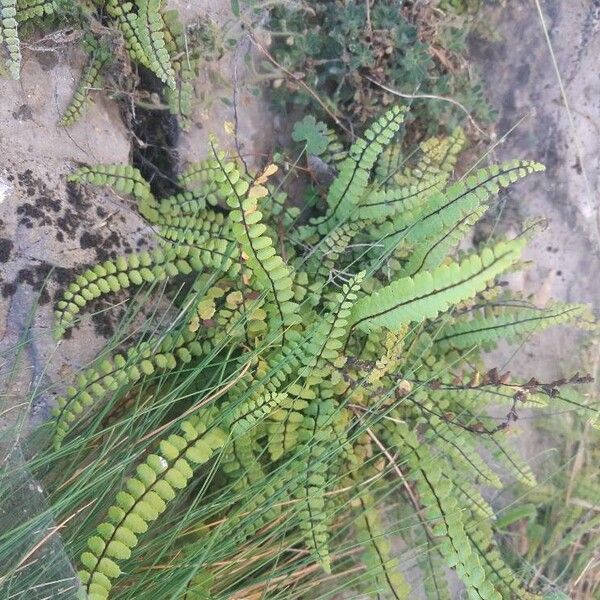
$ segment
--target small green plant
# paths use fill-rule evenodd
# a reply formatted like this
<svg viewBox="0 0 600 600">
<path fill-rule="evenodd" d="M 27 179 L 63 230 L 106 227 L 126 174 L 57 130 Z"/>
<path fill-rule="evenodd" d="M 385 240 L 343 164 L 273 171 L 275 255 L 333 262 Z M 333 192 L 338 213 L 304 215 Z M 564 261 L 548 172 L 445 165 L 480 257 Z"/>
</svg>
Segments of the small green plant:
<svg viewBox="0 0 600 600">
<path fill-rule="evenodd" d="M 506 438 L 522 407 L 541 402 L 597 414 L 596 407 L 572 400 L 562 387 L 590 381 L 577 375 L 568 382 L 512 381 L 508 375 L 484 368 L 481 352 L 506 338 L 513 342 L 547 327 L 569 322 L 586 327 L 595 326 L 586 305 L 553 303 L 542 309 L 502 286 L 499 275 L 522 267 L 521 252 L 538 225 L 534 223 L 514 239 L 499 239 L 473 251 L 456 253 L 455 249 L 501 189 L 544 168 L 536 162 L 519 160 L 479 169 L 456 183 L 448 184 L 464 137 L 458 129 L 450 137 L 427 140 L 407 162 L 394 141 L 405 119 L 406 109 L 393 106 L 345 151 L 327 134 L 337 154 L 338 173 L 308 221 L 288 203 L 279 178 L 286 165 L 270 164 L 253 176 L 215 147 L 209 159 L 190 166 L 180 177 L 181 193 L 157 200 L 136 168 L 112 165 L 81 167 L 70 178 L 73 183 L 104 185 L 135 198 L 141 214 L 156 228 L 160 245 L 155 249 L 93 266 L 72 281 L 56 309 L 56 337 L 74 325 L 89 302 L 131 286 L 162 286 L 182 275 L 187 282 L 158 328 L 153 326 L 125 350 L 103 356 L 59 397 L 52 426 L 54 448 L 29 467 L 44 480 L 70 555 L 77 561 L 82 598 L 312 598 L 321 589 L 353 588 L 395 599 L 414 597 L 392 539 L 401 537 L 409 548 L 424 591 L 431 598 L 450 598 L 444 568 L 453 568 L 472 599 L 540 598 L 546 583 L 532 589 L 502 555 L 493 512 L 480 487 L 503 488 L 502 474 L 532 487 L 536 479 Z M 507 405 L 505 417 L 496 421 L 485 409 L 498 403 Z M 403 517 L 390 530 L 383 506 L 398 510 Z M 297 139 L 311 142 L 310 122 L 298 129 Z"/>
<path fill-rule="evenodd" d="M 111 77 L 110 65 L 125 55 L 134 67 L 148 70 L 162 84 L 165 107 L 179 118 L 184 129 L 188 124 L 193 96 L 193 84 L 202 61 L 217 56 L 221 47 L 220 34 L 209 20 L 199 20 L 185 29 L 180 22 L 177 11 L 164 9 L 163 0 L 135 0 L 129 3 L 116 0 L 18 0 L 1 0 L 0 41 L 6 50 L 8 70 L 13 78 L 19 79 L 21 58 L 19 30 L 24 29 L 27 35 L 68 25 L 82 30 L 83 45 L 90 57 L 70 103 L 62 115 L 61 125 L 70 126 L 82 116 L 92 91 L 102 86 L 103 76 L 109 76 L 117 82 L 120 76 Z"/>
<path fill-rule="evenodd" d="M 364 123 L 398 99 L 386 87 L 409 95 L 432 95 L 457 99 L 478 121 L 491 122 L 494 116 L 480 85 L 465 66 L 466 36 L 469 30 L 467 19 L 456 15 L 463 9 L 446 6 L 447 14 L 430 6 L 421 8 L 418 3 L 400 3 L 388 0 L 365 2 L 361 0 L 322 2 L 312 0 L 301 3 L 276 3 L 270 13 L 269 29 L 272 40 L 270 51 L 273 61 L 264 60 L 263 68 L 273 79 L 271 92 L 275 105 L 281 109 L 292 108 L 308 109 L 322 117 L 335 115 L 344 123 Z M 434 133 L 440 123 L 446 123 L 451 128 L 462 120 L 466 114 L 448 102 L 416 99 L 412 105 L 411 115 L 419 132 Z"/>
</svg>

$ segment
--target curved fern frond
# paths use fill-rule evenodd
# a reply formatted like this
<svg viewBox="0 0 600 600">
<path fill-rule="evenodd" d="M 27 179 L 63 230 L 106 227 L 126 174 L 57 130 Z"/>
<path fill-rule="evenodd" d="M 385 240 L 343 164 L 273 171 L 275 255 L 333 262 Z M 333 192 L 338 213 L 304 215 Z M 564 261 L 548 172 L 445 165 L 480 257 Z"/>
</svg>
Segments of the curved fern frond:
<svg viewBox="0 0 600 600">
<path fill-rule="evenodd" d="M 53 445 L 58 449 L 80 415 L 94 406 L 110 392 L 137 383 L 142 377 L 153 375 L 156 370 L 171 370 L 181 363 L 187 363 L 203 354 L 203 348 L 192 331 L 184 330 L 180 335 L 169 334 L 158 344 L 146 341 L 128 349 L 126 354 L 116 354 L 101 361 L 99 365 L 85 370 L 77 377 L 77 385 L 68 387 L 65 395 L 57 398 L 57 406 L 53 411 L 55 422 Z"/>
<path fill-rule="evenodd" d="M 229 190 L 227 202 L 231 209 L 230 218 L 232 225 L 232 233 L 242 248 L 245 256 L 246 263 L 257 279 L 272 294 L 275 304 L 272 316 L 276 318 L 273 329 L 284 328 L 299 322 L 298 305 L 292 301 L 294 294 L 292 289 L 293 281 L 289 268 L 275 250 L 272 239 L 265 233 L 267 228 L 262 222 L 262 214 L 258 207 L 258 199 L 249 185 L 235 168 L 228 171 L 224 166 L 222 173 L 228 185 Z"/>
<path fill-rule="evenodd" d="M 306 269 L 317 277 L 321 277 L 326 281 L 332 276 L 332 272 L 341 256 L 353 239 L 359 232 L 362 225 L 368 225 L 359 223 L 349 222 L 338 227 L 327 236 L 315 251 L 313 256 L 309 258 Z"/>
<path fill-rule="evenodd" d="M 194 91 L 193 83 L 198 74 L 199 64 L 199 46 L 195 45 L 191 47 L 187 42 L 185 30 L 179 19 L 178 12 L 174 10 L 168 10 L 163 14 L 165 41 L 169 53 L 172 58 L 171 64 L 175 75 L 175 87 L 167 87 L 165 94 L 165 101 L 171 113 L 178 116 L 183 130 L 189 129 L 192 110 L 192 102 Z"/>
<path fill-rule="evenodd" d="M 54 14 L 59 10 L 58 0 L 16 0 L 17 11 L 16 18 L 19 24 L 34 19 Z"/>
<path fill-rule="evenodd" d="M 160 227 L 160 235 L 165 239 L 175 242 L 184 243 L 190 245 L 202 245 L 202 242 L 216 237 L 224 239 L 230 235 L 230 225 L 224 214 L 205 209 L 200 209 L 193 215 L 180 216 L 162 215 L 157 219 L 157 223 Z"/>
<path fill-rule="evenodd" d="M 20 40 L 18 35 L 17 6 L 16 0 L 0 0 L 0 43 L 3 43 L 8 53 L 8 69 L 13 79 L 20 79 L 21 57 L 21 51 Z"/>
<path fill-rule="evenodd" d="M 81 555 L 82 568 L 79 575 L 89 598 L 107 598 L 113 581 L 121 575 L 119 563 L 129 559 L 133 550 L 138 544 L 138 537 L 147 531 L 149 523 L 156 520 L 166 509 L 168 503 L 173 501 L 179 492 L 187 487 L 196 467 L 207 462 L 224 444 L 227 438 L 223 431 L 215 427 L 208 429 L 198 417 L 181 422 L 179 435 L 173 434 L 160 442 L 157 453 L 149 455 L 145 461 L 137 466 L 135 476 L 128 479 L 123 490 L 116 495 L 116 503 L 108 509 L 108 520 L 98 525 L 97 534 L 88 539 L 88 550 Z"/>
<path fill-rule="evenodd" d="M 365 139 L 359 138 L 351 147 L 347 156 L 341 164 L 339 174 L 331 185 L 327 196 L 328 212 L 323 218 L 314 220 L 313 224 L 318 226 L 319 231 L 323 233 L 334 229 L 337 224 L 347 218 L 365 190 L 368 184 L 372 167 L 383 150 L 390 142 L 399 129 L 407 110 L 398 106 L 394 106 L 375 122 L 364 134 Z"/>
<path fill-rule="evenodd" d="M 162 0 L 134 0 L 138 10 L 136 18 L 131 21 L 137 32 L 137 39 L 145 56 L 145 62 L 158 78 L 170 88 L 176 89 L 175 72 L 165 42 L 165 24 L 161 12 Z"/>
<path fill-rule="evenodd" d="M 377 223 L 385 221 L 387 217 L 392 217 L 399 213 L 409 213 L 422 205 L 424 201 L 435 193 L 439 193 L 441 189 L 442 179 L 432 179 L 431 181 L 427 181 L 416 184 L 398 188 L 386 188 L 375 191 L 365 196 L 365 199 L 349 217 L 353 220 L 370 219 Z"/>
<path fill-rule="evenodd" d="M 468 232 L 487 210 L 487 206 L 480 206 L 465 215 L 459 214 L 455 215 L 457 220 L 443 225 L 441 230 L 431 235 L 411 249 L 408 261 L 403 266 L 399 273 L 400 276 L 411 276 L 421 271 L 431 270 L 441 264 L 466 236 Z"/>
<path fill-rule="evenodd" d="M 362 559 L 366 569 L 367 577 L 374 579 L 379 588 L 387 590 L 386 597 L 395 600 L 404 600 L 410 597 L 411 587 L 399 571 L 395 560 L 392 555 L 391 546 L 382 524 L 380 513 L 375 504 L 375 500 L 368 491 L 359 496 L 360 512 L 359 516 L 355 522 L 358 534 L 358 540 L 364 548 Z"/>
<path fill-rule="evenodd" d="M 80 119 L 84 111 L 89 100 L 89 95 L 91 90 L 98 88 L 102 80 L 102 71 L 104 67 L 111 59 L 111 54 L 109 48 L 102 42 L 96 39 L 91 36 L 87 36 L 84 40 L 84 46 L 90 55 L 82 76 L 72 97 L 60 120 L 60 124 L 64 126 L 70 126 Z"/>
<path fill-rule="evenodd" d="M 454 184 L 445 191 L 433 193 L 421 207 L 400 213 L 375 233 L 383 244 L 384 253 L 389 252 L 401 240 L 410 245 L 425 243 L 443 233 L 445 229 L 451 229 L 465 218 L 476 213 L 489 199 L 501 189 L 532 173 L 544 170 L 544 166 L 536 162 L 516 160 L 482 169 L 470 176 L 465 180 Z"/>
<path fill-rule="evenodd" d="M 467 532 L 467 536 L 469 541 L 481 557 L 481 563 L 486 575 L 500 593 L 502 598 L 515 598 L 519 600 L 541 600 L 542 596 L 529 591 L 506 563 L 493 542 L 491 530 L 487 536 L 485 534 L 485 528 L 478 524 Z"/>
<path fill-rule="evenodd" d="M 54 334 L 58 340 L 73 324 L 78 314 L 87 303 L 100 297 L 117 292 L 132 285 L 151 284 L 181 273 L 186 274 L 190 273 L 193 269 L 188 260 L 189 256 L 189 248 L 183 247 L 172 247 L 163 249 L 158 248 L 150 252 L 146 251 L 136 254 L 118 257 L 115 261 L 107 261 L 87 270 L 70 284 L 63 295 L 63 299 L 56 304 Z"/>
<path fill-rule="evenodd" d="M 328 527 L 329 517 L 327 513 L 325 494 L 327 479 L 328 460 L 327 453 L 331 451 L 331 442 L 333 438 L 332 423 L 335 406 L 333 401 L 320 399 L 311 402 L 304 412 L 304 420 L 299 432 L 300 440 L 308 444 L 308 448 L 299 459 L 303 465 L 305 474 L 302 485 L 295 493 L 300 503 L 298 514 L 300 521 L 299 527 L 304 536 L 305 542 L 316 560 L 327 574 L 331 572 L 331 565 L 328 542 L 329 538 L 329 531 Z"/>
<path fill-rule="evenodd" d="M 509 242 L 501 242 L 492 248 L 484 248 L 480 254 L 472 254 L 459 263 L 455 262 L 438 267 L 434 271 L 418 273 L 414 278 L 409 277 L 401 278 L 371 295 L 359 299 L 355 305 L 352 314 L 352 324 L 368 331 L 375 327 L 385 327 L 395 331 L 408 322 L 419 322 L 427 318 L 435 318 L 439 313 L 485 289 L 487 283 L 515 263 L 518 259 L 525 242 L 522 237 Z"/>
<path fill-rule="evenodd" d="M 459 155 L 465 144 L 466 140 L 464 132 L 459 126 L 448 137 L 433 137 L 426 140 L 419 145 L 423 155 L 416 166 L 408 171 L 406 175 L 409 181 L 421 182 L 435 177 L 444 181 L 448 179 L 452 173 Z"/>
<path fill-rule="evenodd" d="M 84 166 L 77 169 L 67 177 L 68 182 L 86 183 L 98 186 L 108 186 L 117 192 L 133 196 L 138 202 L 138 209 L 141 215 L 153 223 L 157 221 L 159 212 L 159 206 L 152 193 L 149 184 L 137 168 L 129 165 L 114 165 L 104 165 Z"/>
<path fill-rule="evenodd" d="M 108 15 L 115 20 L 123 35 L 125 46 L 131 58 L 151 70 L 150 60 L 144 49 L 136 23 L 137 15 L 135 11 L 133 2 L 122 2 L 119 0 L 105 0 L 104 6 Z"/>
<path fill-rule="evenodd" d="M 255 395 L 234 408 L 231 415 L 226 418 L 228 428 L 234 436 L 240 436 L 245 434 L 253 427 L 281 405 L 285 403 L 287 397 L 285 393 L 273 393 L 267 392 L 260 395 Z"/>
<path fill-rule="evenodd" d="M 415 474 L 416 485 L 432 534 L 444 538 L 438 548 L 448 566 L 455 569 L 458 576 L 464 583 L 470 596 L 482 600 L 503 600 L 501 596 L 486 576 L 486 572 L 482 566 L 479 552 L 475 551 L 467 535 L 462 510 L 458 505 L 457 498 L 453 491 L 454 485 L 451 479 L 445 476 L 441 466 L 429 452 L 426 446 L 420 444 L 413 432 L 408 429 L 405 424 L 398 424 L 392 435 L 399 438 L 404 446 L 410 450 L 407 459 Z"/>
</svg>

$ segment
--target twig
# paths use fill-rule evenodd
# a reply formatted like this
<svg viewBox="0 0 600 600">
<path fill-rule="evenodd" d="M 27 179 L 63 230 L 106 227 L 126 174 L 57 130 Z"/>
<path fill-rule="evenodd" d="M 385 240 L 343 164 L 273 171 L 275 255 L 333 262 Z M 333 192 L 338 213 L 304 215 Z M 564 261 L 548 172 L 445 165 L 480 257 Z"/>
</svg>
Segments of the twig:
<svg viewBox="0 0 600 600">
<path fill-rule="evenodd" d="M 318 95 L 318 94 L 303 81 L 277 62 L 273 56 L 269 52 L 261 43 L 256 40 L 254 36 L 250 33 L 249 37 L 251 41 L 265 56 L 270 62 L 284 73 L 288 77 L 293 80 L 307 91 L 319 104 L 342 130 L 352 137 L 353 137 L 352 132 L 346 127 L 342 123 L 337 115 L 328 108 Z"/>
<path fill-rule="evenodd" d="M 453 98 L 431 94 L 407 94 L 391 88 L 364 74 L 363 77 L 375 85 L 392 94 L 407 99 L 428 99 L 444 101 L 452 104 L 458 107 L 462 111 L 463 111 L 472 124 L 483 136 L 488 137 L 488 135 L 477 123 L 465 106 Z"/>
</svg>

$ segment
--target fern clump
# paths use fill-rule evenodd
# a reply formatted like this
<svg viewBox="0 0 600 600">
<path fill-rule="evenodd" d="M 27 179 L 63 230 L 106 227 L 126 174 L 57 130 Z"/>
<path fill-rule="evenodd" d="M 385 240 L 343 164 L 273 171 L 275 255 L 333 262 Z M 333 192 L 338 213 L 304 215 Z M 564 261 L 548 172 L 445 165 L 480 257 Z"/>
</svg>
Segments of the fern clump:
<svg viewBox="0 0 600 600">
<path fill-rule="evenodd" d="M 78 531 L 72 547 L 80 549 L 80 578 L 88 598 L 125 597 L 134 585 L 151 585 L 143 593 L 164 593 L 163 583 L 147 583 L 145 570 L 168 564 L 161 581 L 171 581 L 183 597 L 249 597 L 254 589 L 245 590 L 252 573 L 296 585 L 317 564 L 326 574 L 359 568 L 363 576 L 352 585 L 378 590 L 384 598 L 411 598 L 413 593 L 393 552 L 379 508 L 390 493 L 414 525 L 396 530 L 409 546 L 428 549 L 419 569 L 440 582 L 423 588 L 434 597 L 444 597 L 443 566 L 454 569 L 471 599 L 540 598 L 504 559 L 496 533 L 495 514 L 481 487 L 502 488 L 508 475 L 531 487 L 536 479 L 505 438 L 523 407 L 543 402 L 596 413 L 596 407 L 571 400 L 560 382 L 518 381 L 483 365 L 482 351 L 502 340 L 517 341 L 548 326 L 565 323 L 594 328 L 593 319 L 584 305 L 554 303 L 542 309 L 500 284 L 499 276 L 522 267 L 521 253 L 538 225 L 534 223 L 513 239 L 499 239 L 467 252 L 455 249 L 501 189 L 544 169 L 538 162 L 519 160 L 476 170 L 459 181 L 449 183 L 463 138 L 461 131 L 425 142 L 409 160 L 394 143 L 407 111 L 395 106 L 378 119 L 346 152 L 327 134 L 336 154 L 337 175 L 312 216 L 298 223 L 277 181 L 286 164 L 270 164 L 257 174 L 245 172 L 238 161 L 213 147 L 208 159 L 185 170 L 177 194 L 159 200 L 135 168 L 113 165 L 82 166 L 70 177 L 73 182 L 107 186 L 136 198 L 140 211 L 158 233 L 158 248 L 95 265 L 76 278 L 57 305 L 56 337 L 74 325 L 86 304 L 124 288 L 150 286 L 185 275 L 188 284 L 171 325 L 84 370 L 55 407 L 54 445 L 58 453 L 110 451 L 121 426 L 132 449 L 131 470 L 121 471 Z M 499 422 L 486 411 L 488 406 L 507 406 L 506 417 Z M 280 566 L 274 546 L 291 557 Z M 363 559 L 346 549 L 359 541 Z M 146 424 L 151 429 L 141 436 L 129 433 Z M 119 15 L 133 28 L 137 19 Z M 157 59 L 161 38 L 154 38 Z M 576 376 L 572 386 L 588 381 Z"/>
<path fill-rule="evenodd" d="M 60 124 L 66 127 L 73 125 L 83 114 L 92 92 L 103 88 L 107 79 L 112 86 L 120 87 L 109 66 L 123 60 L 118 48 L 124 47 L 132 67 L 139 65 L 147 69 L 161 87 L 164 104 L 173 115 L 179 117 L 183 128 L 189 127 L 194 93 L 194 84 L 203 61 L 217 57 L 221 43 L 219 34 L 207 19 L 200 19 L 186 27 L 181 24 L 177 10 L 167 10 L 164 0 L 135 0 L 131 2 L 108 0 L 100 2 L 53 0 L 3 0 L 0 4 L 0 48 L 5 56 L 9 73 L 15 80 L 20 78 L 21 58 L 20 27 L 25 24 L 24 35 L 67 25 L 82 31 L 83 46 L 89 57 L 69 103 L 62 113 Z"/>
</svg>

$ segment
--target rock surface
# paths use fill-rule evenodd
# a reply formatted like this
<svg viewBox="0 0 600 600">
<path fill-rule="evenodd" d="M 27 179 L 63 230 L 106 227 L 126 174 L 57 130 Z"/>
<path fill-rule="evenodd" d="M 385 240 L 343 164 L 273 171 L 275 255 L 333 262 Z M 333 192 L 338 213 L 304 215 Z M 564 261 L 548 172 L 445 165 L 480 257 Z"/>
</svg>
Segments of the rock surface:
<svg viewBox="0 0 600 600">
<path fill-rule="evenodd" d="M 491 152 L 493 160 L 530 157 L 546 164 L 547 172 L 518 183 L 505 198 L 509 223 L 539 216 L 547 220 L 547 228 L 532 241 L 525 256 L 534 263 L 519 279 L 513 278 L 512 284 L 529 294 L 536 294 L 536 300 L 542 304 L 549 298 L 570 302 L 588 302 L 600 316 L 600 282 L 595 274 L 600 273 L 600 81 L 598 74 L 600 7 L 598 0 L 579 0 L 567 3 L 553 0 L 540 3 L 565 94 L 563 95 L 535 2 L 508 2 L 503 7 L 488 8 L 485 20 L 501 40 L 497 42 L 481 39 L 473 39 L 470 57 L 485 75 L 486 87 L 493 103 L 500 112 L 500 119 L 496 129 L 498 139 L 507 138 Z M 511 361 L 513 349 L 494 358 L 508 361 L 508 368 L 525 377 L 533 375 L 551 380 L 578 370 L 579 353 L 577 332 L 567 328 L 558 328 L 535 336 Z M 488 232 L 507 215 L 495 214 L 488 223 Z"/>
</svg>

